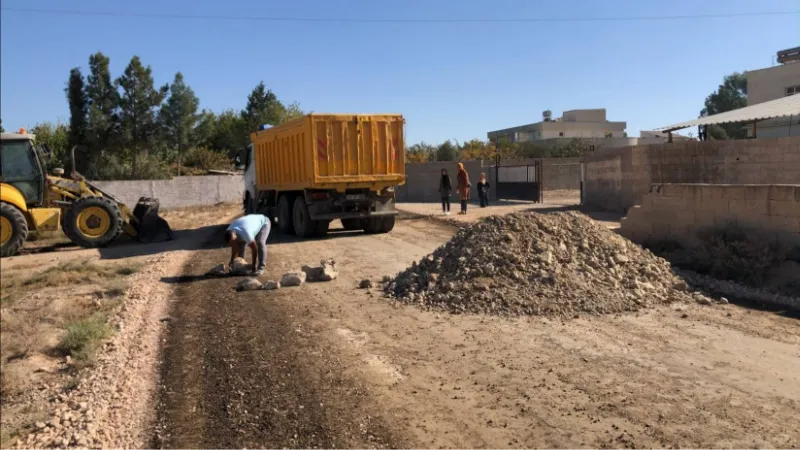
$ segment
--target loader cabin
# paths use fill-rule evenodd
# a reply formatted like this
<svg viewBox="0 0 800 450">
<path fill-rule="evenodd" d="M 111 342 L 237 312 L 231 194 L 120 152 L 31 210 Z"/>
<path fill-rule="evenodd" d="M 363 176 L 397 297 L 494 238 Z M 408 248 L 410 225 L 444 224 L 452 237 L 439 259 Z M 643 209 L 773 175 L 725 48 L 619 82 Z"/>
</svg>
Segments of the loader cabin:
<svg viewBox="0 0 800 450">
<path fill-rule="evenodd" d="M 17 133 L 0 133 L 0 181 L 18 189 L 25 199 L 26 205 L 38 205 L 44 201 L 46 180 L 46 168 L 39 152 L 47 152 L 46 147 L 37 147 L 34 143 L 35 135 L 27 134 L 24 128 Z"/>
</svg>

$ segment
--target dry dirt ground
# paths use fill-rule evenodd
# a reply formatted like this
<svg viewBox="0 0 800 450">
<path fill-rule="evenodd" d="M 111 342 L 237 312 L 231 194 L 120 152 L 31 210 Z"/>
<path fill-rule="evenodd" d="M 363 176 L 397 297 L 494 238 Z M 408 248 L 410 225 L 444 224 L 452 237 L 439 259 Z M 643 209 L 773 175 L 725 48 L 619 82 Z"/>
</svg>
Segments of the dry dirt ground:
<svg viewBox="0 0 800 450">
<path fill-rule="evenodd" d="M 398 272 L 448 240 L 455 228 L 416 210 L 417 215 L 399 222 L 392 234 L 374 236 L 336 231 L 324 239 L 299 242 L 276 236 L 270 240 L 268 270 L 261 280 L 276 279 L 284 272 L 333 256 L 340 270 L 339 280 L 271 291 L 234 292 L 238 278 L 206 279 L 201 274 L 228 257 L 228 251 L 212 244 L 191 254 L 179 276 L 164 275 L 159 281 L 174 288 L 163 353 L 157 425 L 150 444 L 157 447 L 397 447 L 800 447 L 800 327 L 796 318 L 729 305 L 684 305 L 660 308 L 633 315 L 586 317 L 563 321 L 534 318 L 513 319 L 429 312 L 389 302 L 376 290 L 357 290 L 359 280 L 370 277 L 377 286 L 381 277 Z"/>
<path fill-rule="evenodd" d="M 89 403 L 95 425 L 74 423 L 90 430 L 106 423 L 101 398 L 133 391 L 154 391 L 160 332 L 157 314 L 166 314 L 169 287 L 156 282 L 161 276 L 177 274 L 182 268 L 183 259 L 224 220 L 238 213 L 236 205 L 171 211 L 164 214 L 177 234 L 178 240 L 159 244 L 143 245 L 123 240 L 106 249 L 96 250 L 81 249 L 73 245 L 61 234 L 52 234 L 26 244 L 22 255 L 0 260 L 0 277 L 2 284 L 0 311 L 0 397 L 2 401 L 0 444 L 6 448 L 20 437 L 24 438 L 40 424 L 46 424 L 51 435 L 40 442 L 21 443 L 28 446 L 50 446 L 62 442 L 58 432 L 66 432 L 61 420 L 68 402 Z M 143 417 L 151 414 L 152 403 L 141 402 L 141 406 L 127 409 L 127 419 L 147 422 Z M 124 373 L 137 368 L 154 373 L 150 380 Z M 96 440 L 111 445 L 131 441 L 127 439 Z M 69 435 L 66 446 L 79 441 Z M 90 375 L 99 378 L 97 382 L 87 379 Z M 104 377 L 113 382 L 100 382 Z"/>
</svg>

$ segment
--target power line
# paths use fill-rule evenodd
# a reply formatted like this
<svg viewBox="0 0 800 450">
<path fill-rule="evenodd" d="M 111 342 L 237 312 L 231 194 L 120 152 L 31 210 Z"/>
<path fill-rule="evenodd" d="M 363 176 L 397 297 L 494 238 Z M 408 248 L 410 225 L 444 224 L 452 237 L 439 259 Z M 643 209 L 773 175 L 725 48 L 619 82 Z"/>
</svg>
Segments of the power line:
<svg viewBox="0 0 800 450">
<path fill-rule="evenodd" d="M 642 21 L 667 21 L 701 19 L 721 19 L 745 17 L 784 16 L 800 14 L 800 11 L 782 11 L 742 13 L 697 14 L 693 15 L 659 16 L 601 17 L 552 17 L 530 18 L 502 18 L 460 19 L 456 18 L 432 19 L 412 18 L 408 19 L 394 18 L 331 18 L 309 17 L 255 16 L 208 15 L 190 14 L 148 13 L 101 11 L 67 10 L 27 8 L 1 7 L 1 11 L 63 15 L 91 16 L 123 18 L 168 19 L 195 20 L 259 21 L 266 22 L 316 22 L 339 23 L 398 23 L 402 24 L 427 23 L 524 23 L 551 22 L 619 22 Z"/>
</svg>

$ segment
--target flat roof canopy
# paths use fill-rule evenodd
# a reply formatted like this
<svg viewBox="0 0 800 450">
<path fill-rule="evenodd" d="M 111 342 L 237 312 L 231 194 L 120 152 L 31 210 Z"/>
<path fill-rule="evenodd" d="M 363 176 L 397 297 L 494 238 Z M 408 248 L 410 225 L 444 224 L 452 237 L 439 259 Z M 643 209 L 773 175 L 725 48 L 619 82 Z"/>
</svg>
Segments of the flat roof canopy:
<svg viewBox="0 0 800 450">
<path fill-rule="evenodd" d="M 713 115 L 654 129 L 669 132 L 695 126 L 729 123 L 748 122 L 754 122 L 768 119 L 793 116 L 800 116 L 800 95 L 791 95 L 789 96 L 726 112 Z"/>
</svg>

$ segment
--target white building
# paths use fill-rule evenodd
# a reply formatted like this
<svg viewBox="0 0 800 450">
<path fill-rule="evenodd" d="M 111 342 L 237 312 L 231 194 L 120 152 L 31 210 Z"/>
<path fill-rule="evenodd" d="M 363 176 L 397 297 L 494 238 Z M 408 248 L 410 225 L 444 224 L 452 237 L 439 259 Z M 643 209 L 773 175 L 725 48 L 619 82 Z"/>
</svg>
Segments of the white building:
<svg viewBox="0 0 800 450">
<path fill-rule="evenodd" d="M 747 79 L 747 105 L 750 106 L 791 95 L 800 94 L 800 46 L 795 48 L 779 51 L 777 55 L 778 65 L 767 68 L 745 72 Z M 751 125 L 746 126 L 748 137 L 752 137 L 755 130 L 755 136 L 760 138 L 790 136 L 800 136 L 800 117 L 788 117 L 761 121 L 756 124 L 755 128 Z"/>
<path fill-rule="evenodd" d="M 662 143 L 667 141 L 667 135 L 657 131 L 642 131 L 639 137 L 628 137 L 625 131 L 627 123 L 623 121 L 607 121 L 605 109 L 581 109 L 564 111 L 560 118 L 552 119 L 550 111 L 544 111 L 542 121 L 525 125 L 489 132 L 488 139 L 496 143 L 509 143 L 534 141 L 543 145 L 556 145 L 577 138 L 599 148 L 609 148 Z"/>
</svg>

